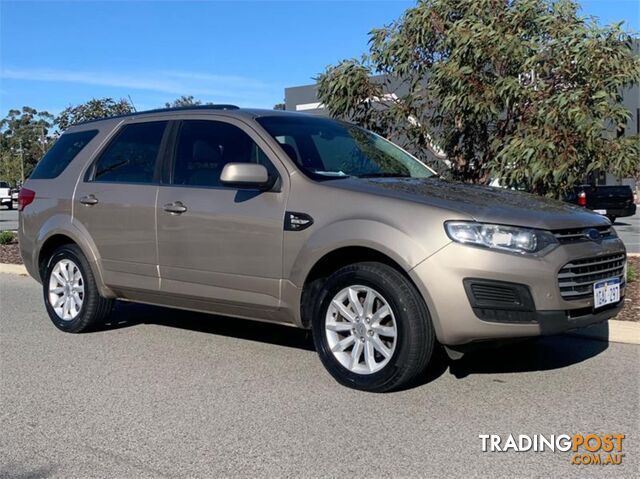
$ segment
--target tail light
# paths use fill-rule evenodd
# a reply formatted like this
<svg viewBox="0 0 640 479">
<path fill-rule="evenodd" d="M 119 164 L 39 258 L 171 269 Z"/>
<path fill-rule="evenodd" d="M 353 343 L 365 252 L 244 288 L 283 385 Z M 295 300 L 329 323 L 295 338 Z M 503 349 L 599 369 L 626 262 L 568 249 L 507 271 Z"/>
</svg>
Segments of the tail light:
<svg viewBox="0 0 640 479">
<path fill-rule="evenodd" d="M 586 206 L 587 202 L 586 192 L 582 191 L 581 190 L 578 194 L 578 205 L 582 206 Z"/>
<path fill-rule="evenodd" d="M 35 200 L 36 192 L 32 190 L 26 188 L 22 188 L 19 193 L 18 198 L 18 210 L 23 211 L 25 207 L 32 203 Z"/>
</svg>

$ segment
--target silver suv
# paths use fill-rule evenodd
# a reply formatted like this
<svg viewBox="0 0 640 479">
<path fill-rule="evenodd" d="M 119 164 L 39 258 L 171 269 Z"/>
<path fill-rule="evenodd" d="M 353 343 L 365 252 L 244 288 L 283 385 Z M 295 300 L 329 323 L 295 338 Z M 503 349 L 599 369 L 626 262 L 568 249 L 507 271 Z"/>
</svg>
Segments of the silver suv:
<svg viewBox="0 0 640 479">
<path fill-rule="evenodd" d="M 25 265 L 32 276 L 42 283 L 47 312 L 58 329 L 75 333 L 87 331 L 108 316 L 116 299 L 272 322 L 312 329 L 317 352 L 328 371 L 343 385 L 370 391 L 384 391 L 407 385 L 425 370 L 437 341 L 454 355 L 470 344 L 486 340 L 551 334 L 610 319 L 623 307 L 626 250 L 607 219 L 584 209 L 518 192 L 449 182 L 441 179 L 421 161 L 377 135 L 351 124 L 307 115 L 219 106 L 146 112 L 85 123 L 68 129 L 40 162 L 20 193 L 20 244 Z"/>
</svg>

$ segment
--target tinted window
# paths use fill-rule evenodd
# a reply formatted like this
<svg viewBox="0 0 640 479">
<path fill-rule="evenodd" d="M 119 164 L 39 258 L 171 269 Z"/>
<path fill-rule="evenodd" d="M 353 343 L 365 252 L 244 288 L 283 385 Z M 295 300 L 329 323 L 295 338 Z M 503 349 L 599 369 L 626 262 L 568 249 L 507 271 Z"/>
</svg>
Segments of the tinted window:
<svg viewBox="0 0 640 479">
<path fill-rule="evenodd" d="M 100 157 L 95 166 L 94 173 L 94 181 L 130 183 L 153 183 L 155 167 L 162 138 L 167 122 L 147 122 L 127 125 L 121 130 Z"/>
<path fill-rule="evenodd" d="M 3 182 L 0 182 L 0 188 L 9 188 L 9 184 L 5 182 L 1 181 Z"/>
<path fill-rule="evenodd" d="M 317 180 L 352 177 L 416 177 L 421 178 L 433 176 L 434 172 L 421 162 L 392 143 L 377 135 L 354 125 L 318 117 L 304 117 L 268 116 L 255 119 L 280 144 L 287 155 L 309 176 Z"/>
<path fill-rule="evenodd" d="M 64 133 L 49 150 L 36 166 L 30 177 L 32 179 L 51 179 L 59 176 L 76 156 L 89 142 L 99 132 L 96 130 L 92 130 L 73 133 Z"/>
<path fill-rule="evenodd" d="M 272 176 L 276 175 L 276 170 L 263 152 L 247 134 L 236 126 L 224 122 L 210 121 L 189 120 L 183 122 L 180 130 L 173 170 L 173 184 L 197 186 L 221 186 L 220 177 L 223 167 L 228 163 L 256 163 L 264 165 Z"/>
</svg>

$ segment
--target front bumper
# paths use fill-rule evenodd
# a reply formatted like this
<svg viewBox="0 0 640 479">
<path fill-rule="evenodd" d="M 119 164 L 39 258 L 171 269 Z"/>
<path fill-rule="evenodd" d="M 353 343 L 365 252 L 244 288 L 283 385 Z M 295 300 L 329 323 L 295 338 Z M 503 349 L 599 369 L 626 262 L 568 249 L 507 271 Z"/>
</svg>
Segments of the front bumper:
<svg viewBox="0 0 640 479">
<path fill-rule="evenodd" d="M 504 253 L 491 250 L 451 243 L 415 267 L 409 273 L 424 297 L 432 317 L 438 340 L 445 345 L 459 345 L 477 341 L 555 334 L 606 320 L 614 316 L 622 309 L 624 301 L 624 287 L 621 291 L 621 301 L 615 305 L 593 310 L 593 296 L 575 300 L 567 300 L 561 296 L 557 276 L 561 268 L 572 260 L 625 252 L 624 244 L 617 237 L 599 242 L 588 241 L 560 246 L 545 256 L 535 257 Z M 534 308 L 525 322 L 480 319 L 470 303 L 464 284 L 465 278 L 476 278 L 524 285 L 530 293 Z"/>
</svg>

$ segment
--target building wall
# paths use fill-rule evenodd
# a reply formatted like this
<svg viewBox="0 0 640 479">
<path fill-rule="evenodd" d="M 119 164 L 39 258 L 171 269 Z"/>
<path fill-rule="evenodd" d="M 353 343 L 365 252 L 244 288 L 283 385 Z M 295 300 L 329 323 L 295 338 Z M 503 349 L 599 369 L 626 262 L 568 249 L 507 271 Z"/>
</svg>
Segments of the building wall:
<svg viewBox="0 0 640 479">
<path fill-rule="evenodd" d="M 319 115 L 328 116 L 328 114 L 319 101 L 317 95 L 317 85 L 315 84 L 285 88 L 285 109 L 289 111 L 295 111 Z"/>
</svg>

